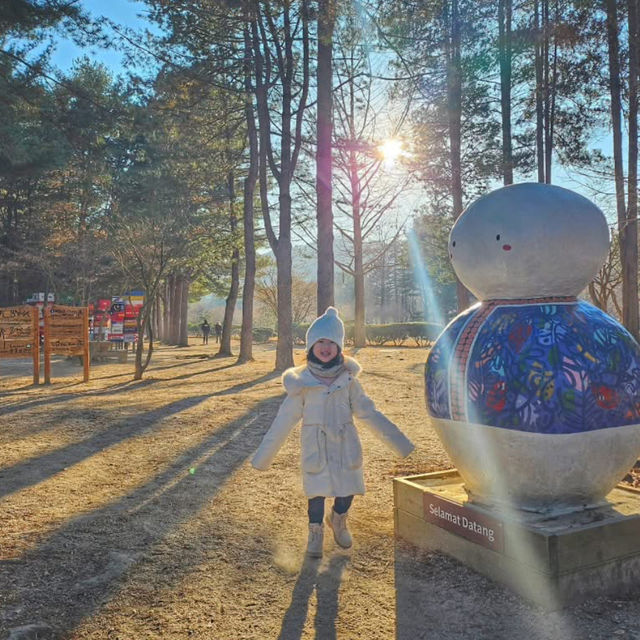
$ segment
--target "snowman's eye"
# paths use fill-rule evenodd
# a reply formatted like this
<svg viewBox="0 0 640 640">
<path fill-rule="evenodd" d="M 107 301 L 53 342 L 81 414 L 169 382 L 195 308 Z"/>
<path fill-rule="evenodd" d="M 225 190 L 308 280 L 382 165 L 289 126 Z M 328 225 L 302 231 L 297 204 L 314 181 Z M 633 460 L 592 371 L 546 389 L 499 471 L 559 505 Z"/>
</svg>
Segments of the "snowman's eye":
<svg viewBox="0 0 640 640">
<path fill-rule="evenodd" d="M 500 234 L 497 234 L 496 237 L 496 241 L 499 241 L 501 237 Z"/>
<path fill-rule="evenodd" d="M 453 247 L 457 246 L 456 245 L 456 241 L 453 241 L 452 244 Z"/>
</svg>

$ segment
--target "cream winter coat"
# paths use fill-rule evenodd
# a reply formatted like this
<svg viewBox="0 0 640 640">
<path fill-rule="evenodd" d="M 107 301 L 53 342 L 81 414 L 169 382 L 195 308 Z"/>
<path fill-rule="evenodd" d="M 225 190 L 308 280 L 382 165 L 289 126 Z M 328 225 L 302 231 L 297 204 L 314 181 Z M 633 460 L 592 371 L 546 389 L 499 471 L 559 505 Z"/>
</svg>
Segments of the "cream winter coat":
<svg viewBox="0 0 640 640">
<path fill-rule="evenodd" d="M 320 381 L 304 365 L 286 370 L 282 379 L 287 395 L 274 421 L 252 459 L 252 465 L 259 470 L 267 469 L 292 429 L 302 419 L 301 438 L 301 464 L 304 490 L 307 497 L 322 496 L 345 496 L 364 493 L 363 464 L 362 448 L 352 416 L 361 420 L 388 446 L 398 455 L 403 457 L 409 455 L 414 447 L 405 435 L 392 422 L 376 409 L 374 403 L 366 394 L 356 377 L 362 369 L 354 359 L 345 357 L 345 369 L 329 387 Z"/>
</svg>

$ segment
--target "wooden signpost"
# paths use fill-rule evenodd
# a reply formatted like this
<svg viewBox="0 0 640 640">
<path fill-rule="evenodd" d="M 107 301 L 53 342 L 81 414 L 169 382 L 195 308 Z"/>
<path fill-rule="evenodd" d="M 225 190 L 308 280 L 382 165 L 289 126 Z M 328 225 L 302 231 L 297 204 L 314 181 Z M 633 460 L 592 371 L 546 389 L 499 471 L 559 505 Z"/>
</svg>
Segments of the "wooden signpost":
<svg viewBox="0 0 640 640">
<path fill-rule="evenodd" d="M 0 308 L 0 358 L 16 358 L 33 357 L 33 384 L 39 384 L 39 313 L 37 308 L 26 306 Z"/>
<path fill-rule="evenodd" d="M 53 305 L 51 309 L 45 308 L 44 313 L 44 375 L 46 384 L 50 383 L 51 373 L 51 353 L 70 356 L 77 355 L 82 356 L 84 373 L 84 382 L 89 381 L 89 365 L 90 361 L 89 348 L 89 319 L 87 307 L 74 307 L 58 305 Z"/>
</svg>

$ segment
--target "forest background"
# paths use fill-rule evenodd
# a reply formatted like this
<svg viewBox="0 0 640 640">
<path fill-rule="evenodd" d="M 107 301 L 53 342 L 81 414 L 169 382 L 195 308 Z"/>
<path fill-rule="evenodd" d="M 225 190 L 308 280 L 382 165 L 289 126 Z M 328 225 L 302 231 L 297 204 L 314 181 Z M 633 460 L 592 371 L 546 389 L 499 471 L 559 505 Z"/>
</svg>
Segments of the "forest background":
<svg viewBox="0 0 640 640">
<path fill-rule="evenodd" d="M 367 323 L 427 321 L 442 325 L 471 299 L 450 268 L 446 246 L 449 229 L 464 207 L 491 188 L 527 180 L 573 187 L 599 204 L 611 222 L 611 254 L 584 296 L 616 316 L 638 337 L 637 134 L 638 78 L 638 0 L 421 0 L 342 2 L 338 0 L 149 0 L 137 2 L 142 19 L 126 25 L 89 11 L 88 2 L 61 0 L 7 0 L 0 4 L 0 306 L 22 304 L 35 290 L 54 293 L 58 302 L 81 305 L 131 289 L 144 289 L 146 296 L 140 322 L 151 342 L 138 344 L 135 376 L 141 378 L 157 338 L 170 344 L 187 345 L 190 301 L 196 323 L 208 309 L 192 304 L 210 294 L 225 299 L 220 356 L 230 356 L 234 314 L 241 325 L 239 362 L 251 360 L 254 331 L 270 325 L 277 334 L 275 369 L 290 367 L 296 327 L 335 302 L 352 322 L 355 346 L 365 344 Z M 55 49 L 67 40 L 88 53 L 66 68 L 59 64 Z M 96 51 L 119 51 L 123 65 L 118 75 L 97 60 Z"/>
</svg>

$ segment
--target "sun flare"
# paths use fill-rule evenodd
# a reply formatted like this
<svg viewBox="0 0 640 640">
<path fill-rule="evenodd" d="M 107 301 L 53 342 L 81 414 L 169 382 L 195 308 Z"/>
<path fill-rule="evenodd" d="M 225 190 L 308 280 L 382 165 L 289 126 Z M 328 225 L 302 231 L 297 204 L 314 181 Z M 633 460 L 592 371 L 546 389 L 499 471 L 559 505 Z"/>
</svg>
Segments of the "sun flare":
<svg viewBox="0 0 640 640">
<path fill-rule="evenodd" d="M 403 154 L 402 141 L 397 139 L 387 139 L 377 148 L 386 164 L 391 164 L 393 163 Z"/>
</svg>

